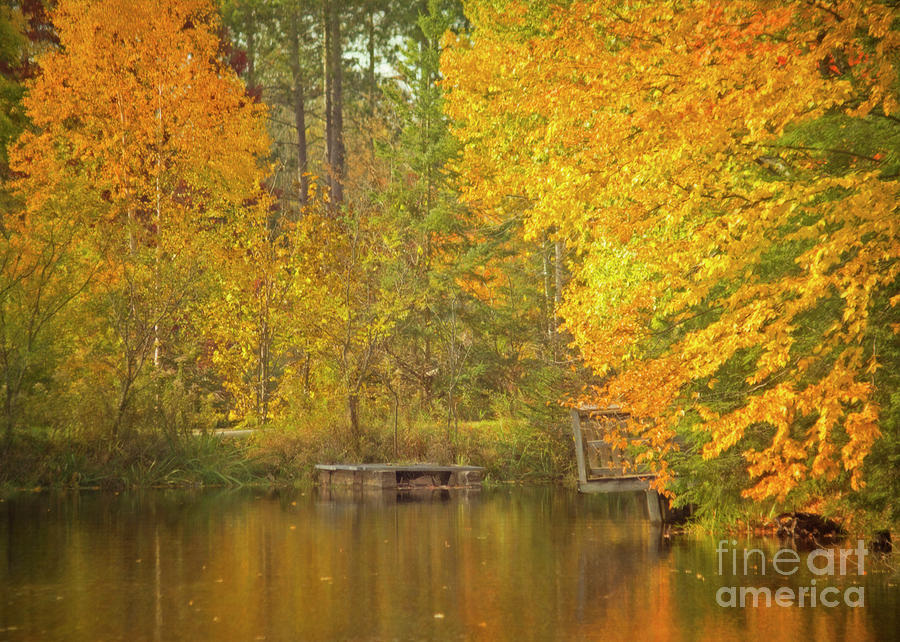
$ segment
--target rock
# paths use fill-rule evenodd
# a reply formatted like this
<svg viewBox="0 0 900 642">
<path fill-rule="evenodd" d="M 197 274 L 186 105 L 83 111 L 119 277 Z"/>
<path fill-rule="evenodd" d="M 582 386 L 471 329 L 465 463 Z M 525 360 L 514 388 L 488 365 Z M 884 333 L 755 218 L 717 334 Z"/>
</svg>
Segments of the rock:
<svg viewBox="0 0 900 642">
<path fill-rule="evenodd" d="M 783 513 L 776 518 L 777 534 L 781 539 L 791 539 L 801 543 L 812 544 L 830 543 L 844 538 L 846 534 L 842 527 L 834 521 L 816 514 L 801 512 Z"/>
<path fill-rule="evenodd" d="M 890 531 L 885 530 L 875 532 L 870 545 L 871 551 L 881 553 L 888 553 L 892 552 L 892 543 Z"/>
<path fill-rule="evenodd" d="M 695 504 L 687 504 L 676 508 L 667 505 L 664 516 L 664 521 L 666 524 L 677 525 L 683 525 L 693 516 L 696 511 L 697 507 Z"/>
</svg>

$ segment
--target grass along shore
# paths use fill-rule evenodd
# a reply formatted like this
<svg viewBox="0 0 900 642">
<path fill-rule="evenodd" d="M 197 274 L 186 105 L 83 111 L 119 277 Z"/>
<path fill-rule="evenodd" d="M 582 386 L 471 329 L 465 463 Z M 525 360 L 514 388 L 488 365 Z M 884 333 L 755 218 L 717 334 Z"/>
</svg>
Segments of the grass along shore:
<svg viewBox="0 0 900 642">
<path fill-rule="evenodd" d="M 392 429 L 368 429 L 356 440 L 343 428 L 295 428 L 276 424 L 241 434 L 132 432 L 113 439 L 33 429 L 16 433 L 11 443 L 0 449 L 0 485 L 7 490 L 37 488 L 90 488 L 117 489 L 187 486 L 232 486 L 254 484 L 311 484 L 314 480 L 314 466 L 319 463 L 422 462 L 484 466 L 488 481 L 560 481 L 574 477 L 574 457 L 569 436 L 562 427 L 552 430 L 532 426 L 521 419 L 461 422 L 458 431 L 447 431 L 446 426 L 428 424 L 398 431 L 396 440 Z"/>
</svg>

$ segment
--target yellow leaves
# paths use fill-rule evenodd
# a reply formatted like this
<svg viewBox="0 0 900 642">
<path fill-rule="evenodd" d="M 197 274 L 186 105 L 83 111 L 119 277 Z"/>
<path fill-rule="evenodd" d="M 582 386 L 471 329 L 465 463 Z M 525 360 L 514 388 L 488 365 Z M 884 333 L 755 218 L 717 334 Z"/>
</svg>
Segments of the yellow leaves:
<svg viewBox="0 0 900 642">
<path fill-rule="evenodd" d="M 83 297 L 90 299 L 95 335 L 95 358 L 111 362 L 148 344 L 149 329 L 166 352 L 168 337 L 193 323 L 200 281 L 211 278 L 212 266 L 220 267 L 223 250 L 235 251 L 235 263 L 245 260 L 248 243 L 230 226 L 234 219 L 251 220 L 268 202 L 259 192 L 266 169 L 257 161 L 268 149 L 262 109 L 248 100 L 236 75 L 218 62 L 219 42 L 215 6 L 208 0 L 60 0 L 53 15 L 61 46 L 40 58 L 41 73 L 32 83 L 26 105 L 36 130 L 20 140 L 11 157 L 22 178 L 17 186 L 25 200 L 30 223 L 24 242 L 37 249 L 49 245 L 39 232 L 63 223 L 72 226 L 73 255 L 92 265 Z M 237 297 L 224 296 L 212 319 L 226 332 L 233 330 Z"/>
<path fill-rule="evenodd" d="M 550 230 L 569 240 L 580 259 L 561 311 L 586 364 L 609 376 L 601 395 L 628 401 L 636 415 L 653 418 L 657 427 L 675 427 L 688 406 L 700 413 L 699 428 L 713 437 L 703 453 L 711 458 L 739 445 L 749 427 L 770 426 L 769 445 L 743 454 L 757 485 L 747 492 L 757 498 L 785 495 L 812 476 L 833 477 L 839 469 L 857 473 L 877 434 L 877 410 L 855 415 L 873 394 L 862 379 L 878 367 L 857 348 L 870 330 L 872 302 L 900 275 L 899 181 L 878 171 L 808 174 L 785 152 L 784 171 L 770 171 L 758 160 L 783 144 L 779 137 L 846 105 L 862 105 L 865 113 L 879 107 L 889 114 L 896 108 L 896 12 L 874 3 L 840 3 L 841 21 L 812 3 L 739 1 L 719 4 L 700 0 L 673 9 L 672 3 L 621 4 L 613 14 L 604 3 L 576 3 L 570 7 L 518 4 L 516 18 L 505 17 L 496 4 L 473 2 L 474 39 L 450 48 L 443 61 L 451 113 L 466 121 L 457 130 L 466 147 L 457 169 L 466 183 L 465 198 L 494 217 L 511 195 L 528 197 L 522 211 L 528 233 L 536 238 Z M 701 404 L 731 393 L 718 373 L 741 354 L 754 353 L 739 379 L 749 392 L 742 406 L 720 414 Z M 526 38 L 517 28 L 540 13 L 541 35 Z M 812 331 L 809 325 L 833 300 L 838 308 Z M 700 396 L 686 394 L 699 379 L 710 383 Z M 815 426 L 800 437 L 792 433 L 800 420 Z M 900 303 L 900 295 L 889 294 L 892 307 Z M 874 52 L 864 33 L 877 40 Z M 654 465 L 665 466 L 664 451 Z"/>
</svg>

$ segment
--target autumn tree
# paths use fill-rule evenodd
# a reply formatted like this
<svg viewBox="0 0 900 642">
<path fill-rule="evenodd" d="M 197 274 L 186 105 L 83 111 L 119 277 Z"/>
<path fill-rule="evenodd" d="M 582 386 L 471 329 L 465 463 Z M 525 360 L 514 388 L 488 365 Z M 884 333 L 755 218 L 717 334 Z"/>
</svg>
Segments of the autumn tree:
<svg viewBox="0 0 900 642">
<path fill-rule="evenodd" d="M 443 67 L 465 152 L 460 168 L 468 201 L 488 210 L 516 198 L 528 203 L 527 233 L 561 235 L 580 258 L 560 310 L 586 362 L 605 381 L 589 394 L 594 402 L 622 404 L 636 418 L 620 445 L 634 441 L 667 485 L 679 432 L 710 461 L 738 453 L 743 464 L 730 477 L 747 498 L 804 501 L 830 483 L 836 492 L 864 485 L 863 462 L 878 442 L 884 347 L 875 338 L 879 328 L 897 322 L 898 255 L 897 204 L 897 12 L 889 3 L 695 2 L 681 3 L 470 3 L 473 36 L 451 39 Z"/>
<path fill-rule="evenodd" d="M 215 279 L 208 284 L 212 293 L 200 307 L 200 334 L 212 347 L 206 356 L 220 379 L 229 399 L 228 410 L 234 418 L 252 418 L 264 423 L 275 416 L 283 398 L 278 392 L 279 374 L 284 368 L 289 342 L 291 330 L 300 327 L 304 314 L 298 302 L 288 296 L 295 287 L 295 276 L 306 270 L 299 257 L 300 248 L 311 247 L 307 240 L 298 237 L 295 222 L 275 216 L 271 198 L 261 198 L 257 203 L 241 209 L 235 217 L 219 228 L 221 243 L 210 256 L 215 268 Z"/>
<path fill-rule="evenodd" d="M 5 3 L 0 9 L 0 208 L 7 209 L 14 207 L 8 187 L 10 176 L 7 150 L 25 128 L 27 120 L 22 102 L 25 88 L 24 83 L 38 73 L 34 57 L 44 50 L 56 46 L 57 40 L 49 20 L 44 0 L 26 0 L 22 2 Z"/>
<path fill-rule="evenodd" d="M 77 225 L 78 252 L 98 267 L 85 304 L 78 358 L 115 387 L 111 423 L 114 434 L 126 422 L 135 392 L 150 363 L 156 376 L 180 357 L 176 338 L 189 324 L 189 304 L 202 296 L 205 248 L 215 245 L 217 228 L 257 193 L 263 174 L 257 160 L 268 149 L 259 107 L 247 98 L 237 77 L 220 61 L 216 12 L 205 0 L 182 0 L 165 3 L 69 1 L 60 2 L 52 17 L 62 46 L 40 59 L 41 74 L 32 85 L 25 104 L 36 130 L 22 136 L 12 155 L 12 167 L 24 175 L 19 187 L 26 201 L 25 220 L 46 222 L 63 216 Z"/>
<path fill-rule="evenodd" d="M 0 380 L 3 392 L 2 403 L 5 443 L 8 448 L 31 392 L 48 378 L 56 357 L 51 336 L 59 312 L 85 285 L 69 252 L 73 238 L 73 227 L 64 217 L 48 221 L 31 221 L 21 216 L 22 204 L 11 191 L 11 172 L 8 163 L 7 148 L 28 125 L 22 101 L 25 81 L 34 77 L 36 71 L 33 61 L 35 53 L 55 44 L 55 35 L 49 27 L 43 3 L 35 2 L 16 3 L 0 8 L 0 154 L 0 209 L 4 213 L 0 235 Z"/>
<path fill-rule="evenodd" d="M 6 181 L 8 177 L 8 169 L 6 149 L 9 143 L 17 137 L 24 125 L 24 111 L 21 106 L 23 90 L 17 70 L 20 64 L 25 42 L 21 24 L 24 20 L 20 12 L 14 12 L 11 7 L 5 7 L 0 10 L 0 104 L 4 107 L 0 111 L 0 180 Z"/>
</svg>

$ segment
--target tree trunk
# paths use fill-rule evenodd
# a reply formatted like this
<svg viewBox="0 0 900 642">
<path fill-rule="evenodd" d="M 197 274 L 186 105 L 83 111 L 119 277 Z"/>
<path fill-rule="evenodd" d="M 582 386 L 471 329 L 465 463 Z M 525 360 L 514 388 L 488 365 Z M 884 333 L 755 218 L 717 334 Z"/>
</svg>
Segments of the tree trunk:
<svg viewBox="0 0 900 642">
<path fill-rule="evenodd" d="M 556 240 L 554 243 L 554 287 L 553 342 L 554 358 L 559 358 L 559 340 L 557 329 L 557 317 L 561 303 L 561 299 L 564 275 L 564 267 L 563 260 L 564 246 L 562 241 Z"/>
<path fill-rule="evenodd" d="M 245 31 L 247 46 L 246 52 L 247 56 L 247 87 L 252 90 L 256 88 L 256 74 L 255 69 L 256 47 L 255 18 L 252 10 L 246 15 L 245 27 Z"/>
<path fill-rule="evenodd" d="M 14 407 L 13 392 L 8 382 L 7 387 L 5 403 L 5 448 L 9 449 L 11 445 L 12 441 L 14 421 Z"/>
<path fill-rule="evenodd" d="M 394 398 L 393 419 L 394 445 L 394 459 L 398 459 L 398 421 L 399 401 L 399 397 L 396 391 L 392 390 Z"/>
<path fill-rule="evenodd" d="M 543 286 L 544 316 L 546 323 L 547 336 L 552 346 L 555 342 L 555 318 L 551 301 L 551 279 L 550 270 L 549 247 L 546 238 L 542 243 L 541 248 L 541 252 L 543 275 Z"/>
<path fill-rule="evenodd" d="M 257 414 L 263 423 L 267 421 L 268 403 L 268 325 L 265 319 L 263 319 L 259 340 L 258 369 L 257 406 Z"/>
<path fill-rule="evenodd" d="M 310 382 L 311 360 L 311 356 L 308 350 L 305 352 L 305 356 L 303 370 L 303 392 L 304 398 L 308 398 L 310 391 Z"/>
<path fill-rule="evenodd" d="M 554 265 L 554 278 L 555 282 L 554 297 L 554 303 L 556 308 L 558 308 L 561 302 L 561 296 L 563 284 L 563 245 L 561 241 L 557 240 L 554 243 L 554 252 L 555 256 Z"/>
<path fill-rule="evenodd" d="M 394 386 L 390 375 L 388 375 L 385 382 L 387 387 L 393 398 L 393 457 L 395 461 L 398 459 L 398 423 L 399 401 L 399 394 Z"/>
<path fill-rule="evenodd" d="M 332 105 L 334 129 L 334 157 L 332 163 L 334 175 L 333 194 L 334 201 L 337 205 L 343 201 L 343 184 L 345 157 L 345 153 L 343 137 L 343 115 L 342 104 L 343 100 L 342 85 L 342 45 L 339 16 L 340 0 L 333 0 L 335 5 L 332 16 L 333 31 L 332 35 L 333 95 Z"/>
<path fill-rule="evenodd" d="M 157 142 L 158 148 L 156 160 L 155 195 L 155 202 L 156 244 L 154 256 L 154 304 L 159 303 L 159 297 L 162 242 L 162 189 L 161 185 L 163 136 L 162 111 L 162 85 L 157 85 L 157 107 L 156 111 L 157 133 Z M 158 316 L 153 328 L 153 363 L 155 371 L 159 369 L 160 361 L 160 345 Z M 154 309 L 155 316 L 159 312 Z"/>
<path fill-rule="evenodd" d="M 371 162 L 375 162 L 375 150 L 376 146 L 375 135 L 375 118 L 377 85 L 375 71 L 376 62 L 375 39 L 376 34 L 374 17 L 375 11 L 375 0 L 367 0 L 367 20 L 366 24 L 367 34 L 367 46 L 368 64 L 366 72 L 367 98 L 367 105 L 368 127 L 372 133 L 368 138 L 368 151 L 371 156 Z"/>
<path fill-rule="evenodd" d="M 358 444 L 360 436 L 359 413 L 359 401 L 358 394 L 354 392 L 348 395 L 348 420 L 350 425 L 351 433 L 354 442 Z"/>
<path fill-rule="evenodd" d="M 367 43 L 368 65 L 367 73 L 368 97 L 368 112 L 371 119 L 375 114 L 375 99 L 377 87 L 375 77 L 375 34 L 374 17 L 375 9 L 373 0 L 369 0 L 367 4 Z"/>
<path fill-rule="evenodd" d="M 117 409 L 116 418 L 113 425 L 112 433 L 112 437 L 117 438 L 119 434 L 127 407 L 129 400 L 129 395 L 131 384 L 130 377 L 130 373 L 128 376 L 129 380 L 123 383 L 123 388 L 120 397 Z"/>
<path fill-rule="evenodd" d="M 300 62 L 300 45 L 299 22 L 296 13 L 292 13 L 291 21 L 290 54 L 291 58 L 290 63 L 292 74 L 295 125 L 297 132 L 297 166 L 298 202 L 301 210 L 307 205 L 309 192 L 308 162 L 305 115 L 305 92 L 304 79 Z"/>
<path fill-rule="evenodd" d="M 332 50 L 331 41 L 332 37 L 331 20 L 331 0 L 323 0 L 322 9 L 323 91 L 325 124 L 326 168 L 326 184 L 331 188 L 331 172 L 330 167 L 332 160 L 334 126 L 333 121 L 333 78 L 331 72 L 331 58 Z"/>
<path fill-rule="evenodd" d="M 339 20 L 340 0 L 323 0 L 323 86 L 325 102 L 326 130 L 326 160 L 328 175 L 327 181 L 332 211 L 335 211 L 343 199 L 343 187 L 344 151 L 342 132 L 342 50 Z"/>
</svg>

